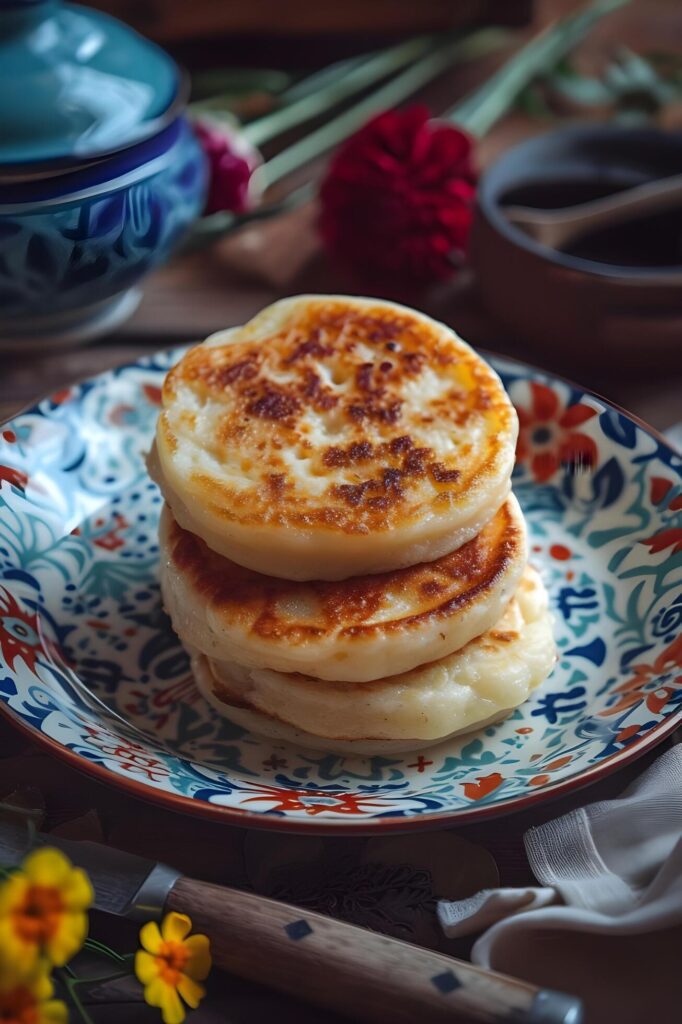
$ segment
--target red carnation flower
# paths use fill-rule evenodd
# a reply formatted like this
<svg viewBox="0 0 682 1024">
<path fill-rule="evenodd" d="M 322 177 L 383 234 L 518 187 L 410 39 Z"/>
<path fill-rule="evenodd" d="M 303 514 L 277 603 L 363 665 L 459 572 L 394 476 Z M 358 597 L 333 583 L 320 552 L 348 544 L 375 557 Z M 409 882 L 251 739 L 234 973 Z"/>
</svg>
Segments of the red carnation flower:
<svg viewBox="0 0 682 1024">
<path fill-rule="evenodd" d="M 224 120 L 218 121 L 198 120 L 193 123 L 194 131 L 208 159 L 209 169 L 209 185 L 204 215 L 222 211 L 242 213 L 253 207 L 259 196 L 255 193 L 253 173 L 262 161 L 259 153 L 238 129 Z"/>
<path fill-rule="evenodd" d="M 472 163 L 472 141 L 466 133 L 450 124 L 431 119 L 427 107 L 415 106 L 405 110 L 385 112 L 374 118 L 343 144 L 332 160 L 320 193 L 321 205 L 320 232 L 331 254 L 370 279 L 409 279 L 423 283 L 451 276 L 466 251 L 471 223 L 476 176 Z"/>
</svg>

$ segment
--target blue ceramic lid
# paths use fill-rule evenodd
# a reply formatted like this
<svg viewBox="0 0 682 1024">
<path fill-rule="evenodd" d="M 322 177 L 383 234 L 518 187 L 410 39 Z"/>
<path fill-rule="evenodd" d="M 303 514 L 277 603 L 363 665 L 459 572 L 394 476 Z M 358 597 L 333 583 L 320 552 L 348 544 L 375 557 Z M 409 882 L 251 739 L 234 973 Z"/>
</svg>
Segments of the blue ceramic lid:
<svg viewBox="0 0 682 1024">
<path fill-rule="evenodd" d="M 178 97 L 180 76 L 177 66 L 166 53 L 117 20 L 99 12 L 57 0 L 0 0 L 0 169 L 46 162 L 81 162 L 123 148 L 151 135 Z"/>
</svg>

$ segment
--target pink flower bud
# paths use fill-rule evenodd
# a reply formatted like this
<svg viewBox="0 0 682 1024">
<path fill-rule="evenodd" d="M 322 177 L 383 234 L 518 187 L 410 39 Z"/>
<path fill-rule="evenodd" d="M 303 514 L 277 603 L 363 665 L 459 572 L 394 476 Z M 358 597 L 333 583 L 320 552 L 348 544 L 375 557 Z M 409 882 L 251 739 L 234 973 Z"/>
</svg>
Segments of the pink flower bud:
<svg viewBox="0 0 682 1024">
<path fill-rule="evenodd" d="M 256 205 L 260 195 L 253 176 L 256 169 L 262 162 L 261 155 L 240 130 L 225 120 L 203 119 L 194 121 L 193 129 L 209 161 L 209 186 L 204 215 L 222 211 L 242 213 Z"/>
</svg>

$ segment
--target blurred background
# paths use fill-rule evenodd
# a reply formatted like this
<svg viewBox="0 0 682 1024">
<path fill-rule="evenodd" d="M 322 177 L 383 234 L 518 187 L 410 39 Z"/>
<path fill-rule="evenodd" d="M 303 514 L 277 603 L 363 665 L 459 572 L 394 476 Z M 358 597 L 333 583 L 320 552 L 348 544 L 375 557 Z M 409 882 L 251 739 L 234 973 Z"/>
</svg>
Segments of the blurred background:
<svg viewBox="0 0 682 1024">
<path fill-rule="evenodd" d="M 209 63 L 219 66 L 227 64 L 244 67 L 270 63 L 286 68 L 316 68 L 337 59 L 381 47 L 413 34 L 449 30 L 478 23 L 525 25 L 531 17 L 533 0 L 423 0 L 419 5 L 409 0 L 346 0 L 342 3 L 317 3 L 312 0 L 260 0 L 233 2 L 226 0 L 195 0 L 189 4 L 181 0 L 100 0 L 91 6 L 115 15 L 164 46 L 190 69 L 202 69 Z M 553 3 L 555 9 L 571 7 L 565 3 Z"/>
<path fill-rule="evenodd" d="M 339 147 L 337 142 L 303 160 L 308 139 L 333 119 L 329 108 L 276 132 L 258 131 L 269 115 L 281 113 L 282 98 L 311 95 L 301 83 L 332 90 L 366 57 L 390 52 L 413 39 L 466 39 L 483 26 L 499 26 L 499 35 L 480 44 L 478 54 L 451 60 L 398 100 L 400 109 L 419 101 L 438 117 L 484 87 L 533 39 L 587 6 L 577 0 L 347 0 L 342 4 L 269 0 L 95 0 L 91 7 L 115 16 L 164 48 L 189 73 L 193 116 L 229 116 L 253 132 L 267 173 L 271 159 L 303 142 L 300 157 L 281 166 L 260 202 L 268 211 L 304 183 L 309 189 L 272 216 L 248 216 L 235 224 L 216 214 L 162 265 L 145 278 L 136 312 L 88 345 L 49 344 L 27 358 L 22 344 L 5 344 L 12 372 L 0 386 L 0 413 L 5 415 L 53 387 L 158 348 L 200 340 L 212 331 L 244 321 L 278 296 L 313 291 L 383 295 L 416 306 L 454 326 L 471 344 L 512 355 L 574 378 L 666 430 L 680 418 L 682 299 L 682 199 L 593 239 L 596 244 L 550 253 L 501 228 L 493 208 L 521 195 L 524 207 L 560 208 L 682 173 L 682 78 L 682 6 L 678 0 L 630 0 L 596 20 L 552 66 L 512 94 L 489 128 L 477 134 L 470 160 L 480 176 L 471 250 L 459 252 L 448 279 L 417 281 L 405 275 L 379 279 L 345 260 L 321 238 L 319 188 Z M 557 135 L 559 150 L 554 146 L 507 161 L 521 142 Z M 357 90 L 333 108 L 333 118 L 370 98 L 377 83 Z M 566 145 L 560 133 L 577 125 L 595 129 L 588 142 Z M 574 172 L 583 177 L 588 166 L 591 183 L 575 192 Z M 603 133 L 616 129 L 634 133 L 615 143 Z M 557 187 L 543 195 L 542 182 L 551 179 Z M 492 169 L 503 184 L 485 184 Z"/>
</svg>

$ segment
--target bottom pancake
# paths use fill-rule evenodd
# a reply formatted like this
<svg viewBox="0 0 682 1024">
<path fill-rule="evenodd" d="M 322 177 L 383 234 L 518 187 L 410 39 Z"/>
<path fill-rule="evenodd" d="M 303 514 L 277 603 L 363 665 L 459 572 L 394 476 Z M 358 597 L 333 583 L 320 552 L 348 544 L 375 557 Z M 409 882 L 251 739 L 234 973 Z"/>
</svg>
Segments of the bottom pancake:
<svg viewBox="0 0 682 1024">
<path fill-rule="evenodd" d="M 528 566 L 516 594 L 495 626 L 453 654 L 396 676 L 364 683 L 332 682 L 298 674 L 250 668 L 212 660 L 197 652 L 192 652 L 192 666 L 199 689 L 213 707 L 230 720 L 259 734 L 315 749 L 374 754 L 409 751 L 432 746 L 459 733 L 471 731 L 503 717 L 528 698 L 529 694 L 549 675 L 556 658 L 546 591 L 537 573 Z"/>
<path fill-rule="evenodd" d="M 320 738 L 251 708 L 238 706 L 230 703 L 230 693 L 214 678 L 206 657 L 198 653 L 192 660 L 192 669 L 200 692 L 215 709 L 232 723 L 242 727 L 252 733 L 307 749 L 362 756 L 377 756 L 416 751 L 427 748 L 450 738 L 460 732 L 465 732 L 491 724 L 507 716 L 513 709 L 509 708 L 468 729 L 458 730 L 449 736 L 434 740 L 409 740 L 371 739 L 359 740 Z"/>
</svg>

